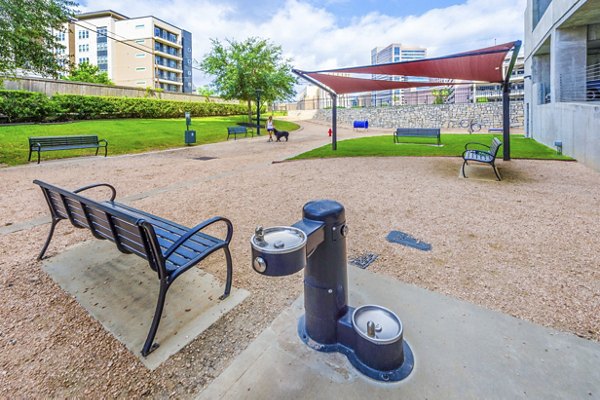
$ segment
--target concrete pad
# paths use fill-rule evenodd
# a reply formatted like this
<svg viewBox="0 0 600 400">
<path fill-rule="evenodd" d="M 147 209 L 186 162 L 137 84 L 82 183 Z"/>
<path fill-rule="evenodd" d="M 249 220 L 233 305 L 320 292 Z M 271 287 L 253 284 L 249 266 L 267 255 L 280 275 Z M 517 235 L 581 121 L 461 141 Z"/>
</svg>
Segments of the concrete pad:
<svg viewBox="0 0 600 400">
<path fill-rule="evenodd" d="M 200 399 L 445 399 L 600 399 L 600 344 L 546 328 L 413 286 L 354 267 L 349 267 L 350 305 L 378 304 L 395 311 L 404 323 L 405 337 L 415 356 L 415 368 L 406 380 L 395 383 L 376 382 L 358 373 L 344 356 L 337 353 L 322 353 L 312 350 L 302 343 L 296 332 L 297 320 L 303 312 L 303 298 L 299 299 L 279 316 L 232 364 L 199 395 Z"/>
<path fill-rule="evenodd" d="M 155 273 L 151 270 L 146 261 L 137 256 L 121 254 L 112 243 L 96 240 L 72 248 L 44 262 L 43 270 L 66 291 L 76 298 L 81 305 L 150 369 L 154 369 L 190 342 L 248 296 L 248 291 L 233 288 L 228 298 L 219 301 L 225 287 L 213 277 L 199 268 L 194 268 L 181 275 L 169 289 L 161 321 L 155 340 L 161 346 L 145 358 L 140 353 L 149 330 L 158 298 L 159 282 Z"/>
</svg>

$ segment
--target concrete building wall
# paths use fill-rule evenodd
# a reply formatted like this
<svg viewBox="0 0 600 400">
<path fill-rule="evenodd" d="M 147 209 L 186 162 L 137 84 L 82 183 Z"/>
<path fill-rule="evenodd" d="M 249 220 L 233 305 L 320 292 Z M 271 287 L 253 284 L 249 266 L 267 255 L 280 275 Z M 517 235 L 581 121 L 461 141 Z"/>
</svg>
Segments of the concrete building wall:
<svg viewBox="0 0 600 400">
<path fill-rule="evenodd" d="M 598 43 L 600 16 L 600 0 L 528 0 L 525 15 L 525 74 L 528 78 L 525 82 L 525 121 L 527 134 L 540 142 L 552 147 L 557 140 L 562 142 L 563 152 L 590 167 L 600 171 L 600 103 L 596 101 L 589 101 L 589 67 L 600 62 L 600 47 Z"/>
</svg>

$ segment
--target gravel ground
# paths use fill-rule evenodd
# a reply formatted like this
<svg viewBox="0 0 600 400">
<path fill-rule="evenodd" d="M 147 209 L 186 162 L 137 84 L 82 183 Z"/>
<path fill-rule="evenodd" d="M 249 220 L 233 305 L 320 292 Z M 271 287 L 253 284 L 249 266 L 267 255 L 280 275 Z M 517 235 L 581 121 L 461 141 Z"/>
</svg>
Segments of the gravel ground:
<svg viewBox="0 0 600 400">
<path fill-rule="evenodd" d="M 300 219 L 303 204 L 313 199 L 332 198 L 344 204 L 349 228 L 348 251 L 351 258 L 374 252 L 378 257 L 368 270 L 595 341 L 600 341 L 600 174 L 574 162 L 516 160 L 498 163 L 504 180 L 496 183 L 491 168 L 483 166 L 480 172 L 489 179 L 458 179 L 461 158 L 363 158 L 316 160 L 271 163 L 328 142 L 326 125 L 306 121 L 302 130 L 291 134 L 289 143 L 269 143 L 262 137 L 133 156 L 78 158 L 0 169 L 0 398 L 36 398 L 193 397 L 218 375 L 270 322 L 302 292 L 302 274 L 280 278 L 265 278 L 251 270 L 249 239 L 256 226 L 291 224 Z M 109 182 L 117 188 L 117 200 L 189 226 L 218 214 L 232 219 L 235 231 L 231 248 L 234 261 L 234 285 L 251 291 L 251 296 L 152 373 L 42 271 L 36 258 L 50 226 L 39 222 L 49 212 L 39 188 L 31 183 L 34 178 L 72 189 L 96 182 Z M 92 240 L 89 233 L 60 222 L 47 255 L 51 257 L 82 241 Z M 400 230 L 433 245 L 428 253 L 384 240 L 390 230 Z M 219 251 L 200 266 L 223 281 L 225 260 Z M 366 135 L 341 128 L 340 138 Z M 216 157 L 202 162 L 198 157 Z"/>
</svg>

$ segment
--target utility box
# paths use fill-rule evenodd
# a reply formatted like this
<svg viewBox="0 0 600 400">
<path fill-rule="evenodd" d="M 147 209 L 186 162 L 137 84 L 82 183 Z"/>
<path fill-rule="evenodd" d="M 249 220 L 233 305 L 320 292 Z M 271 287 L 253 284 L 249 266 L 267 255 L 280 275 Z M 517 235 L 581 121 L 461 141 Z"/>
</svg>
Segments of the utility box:
<svg viewBox="0 0 600 400">
<path fill-rule="evenodd" d="M 185 144 L 189 145 L 192 144 L 196 143 L 196 131 L 194 130 L 186 130 L 185 133 Z"/>
</svg>

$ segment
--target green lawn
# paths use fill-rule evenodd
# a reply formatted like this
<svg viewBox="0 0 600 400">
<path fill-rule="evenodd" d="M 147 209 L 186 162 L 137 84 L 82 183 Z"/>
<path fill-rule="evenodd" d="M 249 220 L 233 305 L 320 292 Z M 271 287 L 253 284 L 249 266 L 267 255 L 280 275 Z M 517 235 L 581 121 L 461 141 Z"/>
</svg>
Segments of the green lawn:
<svg viewBox="0 0 600 400">
<path fill-rule="evenodd" d="M 13 165 L 26 164 L 28 155 L 28 136 L 52 136 L 94 134 L 109 142 L 108 155 L 139 153 L 148 151 L 184 147 L 185 118 L 180 119 L 134 119 L 85 121 L 55 124 L 29 124 L 6 126 L 0 126 L 0 164 Z M 193 118 L 190 129 L 196 130 L 196 145 L 223 141 L 227 139 L 227 127 L 247 120 L 247 116 L 235 116 L 231 117 L 219 117 Z M 93 149 L 42 152 L 42 159 L 51 159 L 64 158 L 95 154 Z M 276 129 L 291 131 L 298 129 L 298 125 L 290 122 L 275 120 Z M 37 160 L 37 154 L 33 154 L 31 160 Z"/>
<path fill-rule="evenodd" d="M 378 136 L 339 141 L 337 145 L 337 150 L 333 151 L 329 145 L 314 149 L 293 158 L 298 159 L 341 157 L 406 156 L 462 156 L 466 142 L 476 142 L 485 144 L 489 146 L 493 137 L 497 137 L 502 141 L 502 135 L 482 134 L 474 134 L 470 135 L 460 134 L 441 134 L 442 146 L 438 147 L 434 138 L 399 138 L 404 143 L 394 144 L 392 134 L 384 136 Z M 556 151 L 522 135 L 511 135 L 511 158 L 538 159 L 572 160 L 572 158 L 556 154 Z M 498 152 L 498 158 L 502 157 L 503 146 Z"/>
</svg>

